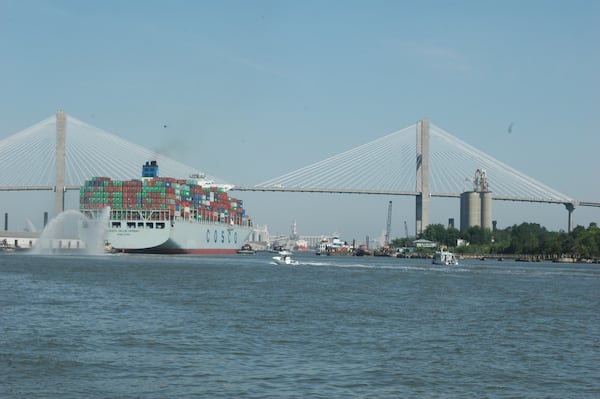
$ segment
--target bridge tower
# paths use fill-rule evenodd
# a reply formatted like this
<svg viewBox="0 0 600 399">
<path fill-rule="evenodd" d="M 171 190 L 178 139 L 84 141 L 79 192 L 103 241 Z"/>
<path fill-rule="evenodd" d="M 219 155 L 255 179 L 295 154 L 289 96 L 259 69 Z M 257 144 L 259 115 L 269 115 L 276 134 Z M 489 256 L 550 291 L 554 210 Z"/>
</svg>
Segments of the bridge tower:
<svg viewBox="0 0 600 399">
<path fill-rule="evenodd" d="M 429 197 L 430 199 L 429 182 L 429 121 L 425 119 L 417 122 L 416 127 L 416 190 L 417 194 L 416 199 L 416 237 L 423 233 L 429 223 Z"/>
<path fill-rule="evenodd" d="M 574 220 L 573 213 L 575 208 L 575 204 L 573 203 L 566 203 L 564 204 L 568 212 L 568 231 L 569 233 L 573 231 L 574 225 Z"/>
<path fill-rule="evenodd" d="M 57 215 L 64 211 L 65 197 L 65 153 L 66 131 L 66 116 L 63 110 L 59 110 L 56 115 L 56 181 L 54 191 L 55 189 L 55 205 L 56 215 Z"/>
</svg>

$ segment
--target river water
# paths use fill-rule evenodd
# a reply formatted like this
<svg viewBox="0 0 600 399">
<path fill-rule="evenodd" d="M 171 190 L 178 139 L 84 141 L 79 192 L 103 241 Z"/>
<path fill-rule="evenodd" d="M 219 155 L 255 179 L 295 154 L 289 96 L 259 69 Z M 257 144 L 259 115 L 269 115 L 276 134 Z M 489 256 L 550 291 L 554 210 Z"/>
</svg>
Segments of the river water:
<svg viewBox="0 0 600 399">
<path fill-rule="evenodd" d="M 118 255 L 101 256 L 0 254 L 0 398 L 489 398 L 600 398 L 600 265 L 572 265 L 465 260 L 457 267 L 434 266 L 430 261 L 371 257 L 319 257 L 313 254 L 294 254 L 300 266 L 276 266 L 269 261 L 272 254 L 217 257 Z"/>
</svg>

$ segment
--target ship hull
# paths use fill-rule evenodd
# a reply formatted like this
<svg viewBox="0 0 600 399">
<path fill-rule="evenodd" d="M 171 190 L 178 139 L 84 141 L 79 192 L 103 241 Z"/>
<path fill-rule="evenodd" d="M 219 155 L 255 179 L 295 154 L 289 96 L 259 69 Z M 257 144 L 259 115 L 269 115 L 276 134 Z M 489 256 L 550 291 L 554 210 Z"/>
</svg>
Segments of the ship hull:
<svg viewBox="0 0 600 399">
<path fill-rule="evenodd" d="M 145 225 L 140 227 L 120 228 L 109 227 L 106 232 L 106 238 L 116 252 L 133 253 L 217 255 L 235 254 L 247 240 L 251 233 L 251 228 L 247 226 L 231 225 L 223 223 L 208 223 L 184 221 L 174 221 L 158 228 L 154 226 L 148 229 Z"/>
</svg>

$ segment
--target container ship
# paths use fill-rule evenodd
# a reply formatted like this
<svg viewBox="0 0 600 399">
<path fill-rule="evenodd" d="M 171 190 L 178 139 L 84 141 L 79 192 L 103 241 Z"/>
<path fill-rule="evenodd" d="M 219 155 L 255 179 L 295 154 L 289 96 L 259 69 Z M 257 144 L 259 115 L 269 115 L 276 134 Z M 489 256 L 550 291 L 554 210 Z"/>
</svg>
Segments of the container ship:
<svg viewBox="0 0 600 399">
<path fill-rule="evenodd" d="M 227 191 L 231 187 L 215 184 L 199 175 L 193 175 L 186 179 L 180 179 L 158 176 L 159 167 L 156 161 L 151 161 L 142 166 L 142 177 L 138 180 L 113 180 L 107 177 L 94 177 L 86 181 L 80 189 L 80 212 L 90 220 L 83 228 L 105 224 L 105 242 L 112 247 L 112 251 L 132 253 L 177 254 L 235 254 L 248 239 L 252 231 L 252 221 L 245 213 L 242 200 L 230 197 Z"/>
</svg>

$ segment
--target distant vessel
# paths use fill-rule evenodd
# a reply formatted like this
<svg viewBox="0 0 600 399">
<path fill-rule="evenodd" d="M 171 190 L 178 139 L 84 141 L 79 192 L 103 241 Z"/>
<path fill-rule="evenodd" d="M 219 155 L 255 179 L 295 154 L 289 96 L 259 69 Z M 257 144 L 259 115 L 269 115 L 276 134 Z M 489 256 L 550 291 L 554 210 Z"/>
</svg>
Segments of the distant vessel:
<svg viewBox="0 0 600 399">
<path fill-rule="evenodd" d="M 317 255 L 326 255 L 327 246 L 329 243 L 328 239 L 326 238 L 322 238 L 317 247 L 316 254 Z"/>
<path fill-rule="evenodd" d="M 371 251 L 369 249 L 367 245 L 360 245 L 358 249 L 355 251 L 354 255 L 357 256 L 369 256 L 371 255 Z"/>
<path fill-rule="evenodd" d="M 436 251 L 434 256 L 433 263 L 433 264 L 444 265 L 458 265 L 458 259 L 453 253 L 446 251 L 442 250 L 440 251 Z"/>
<path fill-rule="evenodd" d="M 308 249 L 308 243 L 306 240 L 302 239 L 299 239 L 295 241 L 294 250 L 297 251 L 307 251 Z"/>
<path fill-rule="evenodd" d="M 384 247 L 378 248 L 373 252 L 374 256 L 385 257 L 395 257 L 397 256 L 395 248 L 391 248 L 387 246 Z"/>
<path fill-rule="evenodd" d="M 250 244 L 246 243 L 238 250 L 237 251 L 238 254 L 244 254 L 246 255 L 251 254 L 255 254 L 256 252 L 252 247 Z"/>
<path fill-rule="evenodd" d="M 291 227 L 291 235 L 290 235 L 287 247 L 288 249 L 293 248 L 294 251 L 308 251 L 308 241 L 299 237 L 296 223 L 295 219 Z"/>
<path fill-rule="evenodd" d="M 96 177 L 85 182 L 80 191 L 80 211 L 89 218 L 97 223 L 107 223 L 105 240 L 111 245 L 114 252 L 170 254 L 235 254 L 248 239 L 252 231 L 252 224 L 243 207 L 241 200 L 229 197 L 226 186 L 219 186 L 197 174 L 187 179 L 179 179 L 168 177 L 158 177 L 158 165 L 155 160 L 142 165 L 142 180 L 117 181 L 106 177 Z M 101 220 L 106 207 L 110 210 L 108 220 Z M 88 222 L 82 229 L 90 226 Z"/>
<path fill-rule="evenodd" d="M 350 246 L 345 242 L 341 240 L 337 234 L 334 234 L 331 239 L 323 238 L 320 243 L 316 253 L 317 255 L 336 256 L 346 256 L 354 254 L 354 247 Z"/>
</svg>

